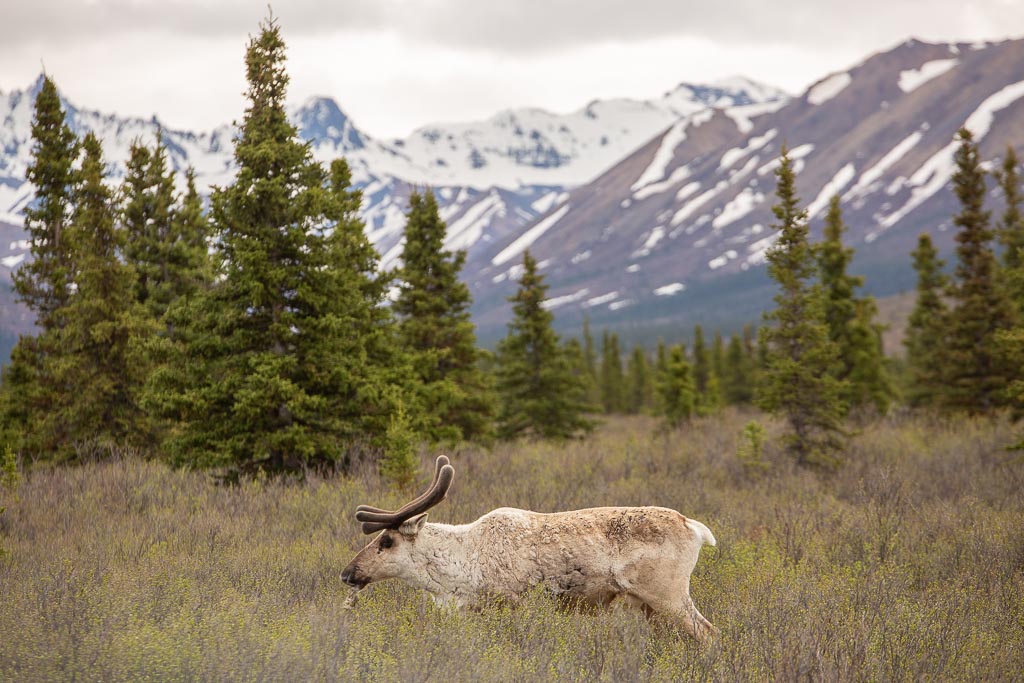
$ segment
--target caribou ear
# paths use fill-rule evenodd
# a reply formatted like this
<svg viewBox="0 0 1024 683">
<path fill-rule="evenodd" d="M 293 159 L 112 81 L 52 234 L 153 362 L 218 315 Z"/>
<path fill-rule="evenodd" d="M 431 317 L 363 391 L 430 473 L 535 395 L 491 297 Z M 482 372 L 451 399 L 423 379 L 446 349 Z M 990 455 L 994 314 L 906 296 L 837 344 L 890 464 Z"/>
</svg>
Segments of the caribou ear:
<svg viewBox="0 0 1024 683">
<path fill-rule="evenodd" d="M 420 531 L 427 521 L 428 513 L 424 512 L 409 519 L 402 523 L 398 530 L 403 536 L 414 537 Z"/>
</svg>

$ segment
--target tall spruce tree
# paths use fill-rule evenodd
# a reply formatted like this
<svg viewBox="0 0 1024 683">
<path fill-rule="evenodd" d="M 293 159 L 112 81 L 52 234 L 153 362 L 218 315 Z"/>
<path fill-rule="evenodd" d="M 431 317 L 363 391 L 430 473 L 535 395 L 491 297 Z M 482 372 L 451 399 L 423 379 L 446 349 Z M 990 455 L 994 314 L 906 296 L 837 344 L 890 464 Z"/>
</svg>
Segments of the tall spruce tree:
<svg viewBox="0 0 1024 683">
<path fill-rule="evenodd" d="M 587 407 L 584 384 L 574 375 L 571 362 L 560 346 L 558 337 L 552 328 L 553 315 L 543 307 L 547 288 L 532 256 L 526 250 L 523 261 L 523 273 L 517 293 L 509 299 L 513 306 L 513 319 L 509 324 L 509 334 L 499 343 L 497 351 L 497 385 L 500 402 L 498 417 L 498 436 L 506 440 L 523 436 L 556 439 L 571 438 L 591 429 L 593 425 L 583 414 Z"/>
<path fill-rule="evenodd" d="M 305 467 L 342 466 L 356 449 L 380 446 L 403 394 L 407 394 L 411 369 L 400 354 L 390 310 L 382 304 L 390 281 L 377 275 L 377 255 L 368 241 L 357 213 L 361 199 L 343 159 L 332 162 L 329 172 L 313 159 L 309 144 L 302 142 L 286 114 L 285 46 L 274 18 L 269 18 L 246 48 L 248 104 L 234 148 L 238 172 L 233 184 L 213 191 L 211 215 L 221 268 L 218 284 L 209 291 L 172 307 L 167 316 L 180 332 L 146 395 L 151 408 L 183 422 L 167 443 L 177 461 L 196 466 L 223 466 L 233 473 L 257 470 L 300 471 Z"/>
<path fill-rule="evenodd" d="M 412 192 L 406 228 L 398 295 L 393 307 L 399 319 L 399 333 L 405 348 L 411 353 L 417 378 L 421 384 L 427 410 L 427 434 L 432 441 L 486 440 L 492 431 L 493 399 L 487 378 L 479 367 L 474 328 L 469 311 L 471 300 L 469 289 L 458 277 L 466 258 L 465 251 L 451 252 L 443 249 L 447 226 L 441 219 L 433 193 L 428 190 L 423 194 Z"/>
<path fill-rule="evenodd" d="M 55 84 L 49 76 L 45 76 L 35 101 L 32 128 L 32 159 L 27 169 L 27 179 L 35 189 L 35 200 L 26 208 L 24 227 L 29 237 L 31 258 L 12 275 L 14 289 L 18 296 L 36 315 L 36 324 L 44 332 L 61 326 L 61 321 L 55 318 L 55 312 L 65 307 L 70 297 L 74 274 L 73 245 L 67 234 L 73 208 L 72 196 L 75 179 L 74 163 L 78 156 L 78 140 L 67 124 Z"/>
<path fill-rule="evenodd" d="M 691 366 L 681 345 L 675 345 L 668 351 L 665 363 L 665 369 L 658 382 L 659 410 L 669 428 L 675 428 L 692 417 L 696 408 L 696 390 Z"/>
<path fill-rule="evenodd" d="M 1015 316 L 1012 304 L 997 280 L 997 265 L 991 244 L 994 235 L 990 225 L 990 213 L 984 209 L 986 185 L 977 147 L 970 132 L 962 128 L 958 134 L 959 146 L 955 155 L 956 171 L 953 176 L 954 190 L 962 209 L 953 219 L 959 230 L 956 237 L 958 262 L 950 292 L 954 305 L 948 317 L 948 335 L 942 358 L 945 373 L 942 403 L 948 409 L 973 413 L 984 412 L 1005 403 L 1005 389 L 1014 374 L 995 343 L 997 332 L 1012 328 Z"/>
<path fill-rule="evenodd" d="M 948 312 L 942 297 L 948 283 L 947 278 L 943 272 L 944 262 L 938 258 L 938 254 L 928 233 L 922 233 L 919 237 L 917 247 L 912 254 L 914 268 L 917 274 L 917 286 L 915 306 L 909 317 L 904 343 L 907 352 L 908 382 L 907 401 L 914 406 L 935 405 L 942 390 L 943 376 L 942 352 L 946 345 L 946 319 Z"/>
<path fill-rule="evenodd" d="M 880 342 L 881 328 L 873 321 L 878 311 L 872 296 L 856 296 L 856 290 L 864 285 L 864 277 L 851 275 L 847 272 L 855 250 L 844 245 L 843 236 L 846 231 L 838 196 L 832 196 L 825 221 L 824 239 L 816 248 L 821 283 L 824 291 L 825 317 L 831 341 L 837 346 L 838 361 L 834 371 L 838 379 L 845 383 L 844 401 L 849 408 L 871 405 L 879 412 L 885 412 L 890 404 L 893 388 L 886 371 L 884 355 Z"/>
<path fill-rule="evenodd" d="M 842 444 L 841 419 L 845 408 L 842 402 L 843 383 L 831 373 L 837 358 L 836 346 L 829 338 L 821 289 L 813 279 L 816 271 L 813 253 L 808 240 L 807 211 L 800 209 L 795 189 L 795 177 L 787 149 L 783 145 L 780 164 L 776 172 L 778 203 L 773 206 L 778 237 L 767 253 L 769 275 L 779 284 L 780 291 L 774 298 L 777 308 L 765 314 L 766 326 L 762 328 L 761 335 L 767 354 L 767 364 L 760 383 L 758 401 L 763 409 L 783 416 L 790 428 L 786 437 L 788 449 L 799 464 L 807 466 L 832 466 L 839 463 L 838 452 Z"/>
<path fill-rule="evenodd" d="M 35 336 L 22 335 L 12 351 L 9 365 L 4 367 L 0 387 L 0 426 L 4 440 L 26 456 L 37 458 L 52 457 L 52 444 L 64 442 L 60 435 L 45 435 L 41 426 L 65 392 L 51 372 L 60 362 L 64 352 L 56 333 L 66 324 L 62 317 L 71 296 L 74 271 L 73 244 L 69 234 L 72 215 L 75 177 L 74 165 L 80 144 L 67 124 L 55 83 L 45 75 L 35 100 L 32 127 L 32 158 L 27 169 L 27 178 L 35 190 L 35 198 L 26 209 L 24 226 L 29 238 L 31 256 L 12 276 L 15 294 L 33 312 L 38 332 Z"/>
</svg>

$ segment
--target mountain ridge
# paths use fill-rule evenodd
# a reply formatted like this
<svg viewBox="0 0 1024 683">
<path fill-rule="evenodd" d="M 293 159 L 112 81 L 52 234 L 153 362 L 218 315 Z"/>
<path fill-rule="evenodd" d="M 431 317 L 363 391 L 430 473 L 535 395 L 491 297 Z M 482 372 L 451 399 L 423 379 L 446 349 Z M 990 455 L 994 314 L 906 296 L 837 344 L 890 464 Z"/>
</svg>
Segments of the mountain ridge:
<svg viewBox="0 0 1024 683">
<path fill-rule="evenodd" d="M 908 40 L 885 52 L 876 53 L 846 69 L 826 75 L 777 110 L 758 117 L 746 129 L 717 109 L 693 132 L 681 120 L 590 183 L 576 188 L 525 232 L 547 222 L 530 247 L 542 262 L 554 308 L 563 327 L 573 329 L 586 314 L 592 323 L 620 328 L 651 321 L 697 321 L 732 328 L 755 319 L 770 302 L 772 290 L 763 267 L 765 253 L 775 238 L 771 209 L 780 145 L 787 142 L 797 175 L 797 191 L 810 214 L 811 233 L 820 236 L 826 204 L 833 194 L 843 196 L 848 242 L 858 250 L 854 267 L 868 276 L 868 288 L 883 295 L 914 286 L 909 254 L 920 231 L 930 232 L 947 255 L 953 248 L 952 214 L 958 209 L 949 184 L 957 128 L 973 127 L 986 163 L 996 165 L 1006 146 L 1024 140 L 1024 39 L 981 44 L 936 43 Z M 499 330 L 508 309 L 502 300 L 510 293 L 508 264 L 493 262 L 479 271 L 477 320 L 483 329 Z M 999 199 L 991 185 L 991 208 L 998 211 Z"/>
</svg>

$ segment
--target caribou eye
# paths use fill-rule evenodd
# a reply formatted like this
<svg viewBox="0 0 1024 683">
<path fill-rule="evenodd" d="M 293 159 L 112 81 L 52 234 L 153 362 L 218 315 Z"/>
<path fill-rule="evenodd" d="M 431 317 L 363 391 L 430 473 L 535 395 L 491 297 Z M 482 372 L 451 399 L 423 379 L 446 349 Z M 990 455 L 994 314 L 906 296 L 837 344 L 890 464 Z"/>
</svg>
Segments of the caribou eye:
<svg viewBox="0 0 1024 683">
<path fill-rule="evenodd" d="M 386 549 L 390 548 L 395 544 L 393 539 L 390 535 L 386 535 L 381 538 L 380 545 L 381 548 Z"/>
</svg>

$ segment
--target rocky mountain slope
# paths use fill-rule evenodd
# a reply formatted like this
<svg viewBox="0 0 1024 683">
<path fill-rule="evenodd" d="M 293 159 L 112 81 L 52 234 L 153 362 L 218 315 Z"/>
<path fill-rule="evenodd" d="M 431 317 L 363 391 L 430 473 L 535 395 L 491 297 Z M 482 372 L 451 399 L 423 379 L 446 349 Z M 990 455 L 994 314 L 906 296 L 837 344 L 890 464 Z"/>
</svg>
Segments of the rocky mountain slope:
<svg viewBox="0 0 1024 683">
<path fill-rule="evenodd" d="M 525 226 L 563 199 L 568 190 L 589 182 L 677 120 L 716 107 L 776 106 L 787 98 L 782 92 L 738 77 L 709 86 L 682 84 L 658 98 L 642 101 L 624 99 L 596 101 L 573 113 L 556 114 L 537 109 L 507 110 L 483 122 L 432 125 L 420 128 L 404 139 L 378 140 L 359 129 L 331 98 L 310 98 L 291 114 L 302 136 L 310 141 L 316 158 L 326 161 L 343 155 L 352 167 L 354 180 L 364 193 L 363 218 L 386 267 L 394 264 L 399 254 L 407 198 L 413 187 L 431 187 L 437 195 L 442 214 L 449 224 L 448 247 L 469 250 L 472 273 L 493 259 L 495 245 L 519 236 Z M 150 144 L 161 129 L 174 168 L 196 167 L 200 187 L 225 184 L 234 176 L 231 125 L 200 133 L 170 129 L 157 119 L 124 118 L 81 108 L 64 101 L 69 123 L 76 132 L 95 131 L 102 140 L 114 183 L 120 179 L 131 142 L 138 138 Z M 9 283 L 10 272 L 29 255 L 20 214 L 33 195 L 25 178 L 25 170 L 31 158 L 31 123 L 33 102 L 41 80 L 30 88 L 0 95 L 0 283 Z M 26 331 L 31 325 L 27 312 L 13 305 L 7 292 L 0 316 L 0 330 Z"/>
<path fill-rule="evenodd" d="M 952 216 L 958 207 L 950 186 L 956 131 L 964 125 L 974 133 L 986 162 L 996 165 L 1008 146 L 1024 143 L 1024 40 L 979 44 L 930 44 L 912 40 L 842 71 L 827 76 L 777 110 L 744 120 L 735 110 L 710 109 L 685 117 L 590 183 L 572 190 L 522 234 L 504 241 L 474 280 L 478 322 L 484 329 L 499 330 L 508 313 L 503 298 L 511 292 L 520 254 L 527 246 L 542 262 L 551 287 L 549 304 L 562 324 L 575 329 L 584 313 L 596 324 L 623 328 L 642 324 L 648 331 L 699 322 L 728 327 L 756 318 L 773 293 L 764 271 L 765 253 L 775 237 L 771 212 L 779 147 L 785 142 L 796 165 L 798 191 L 808 209 L 813 233 L 819 235 L 829 198 L 840 195 L 852 245 L 858 250 L 855 266 L 876 293 L 887 294 L 914 287 L 909 255 L 920 232 L 930 231 L 947 253 L 952 247 Z M 992 209 L 999 210 L 998 195 L 992 182 Z"/>
</svg>

